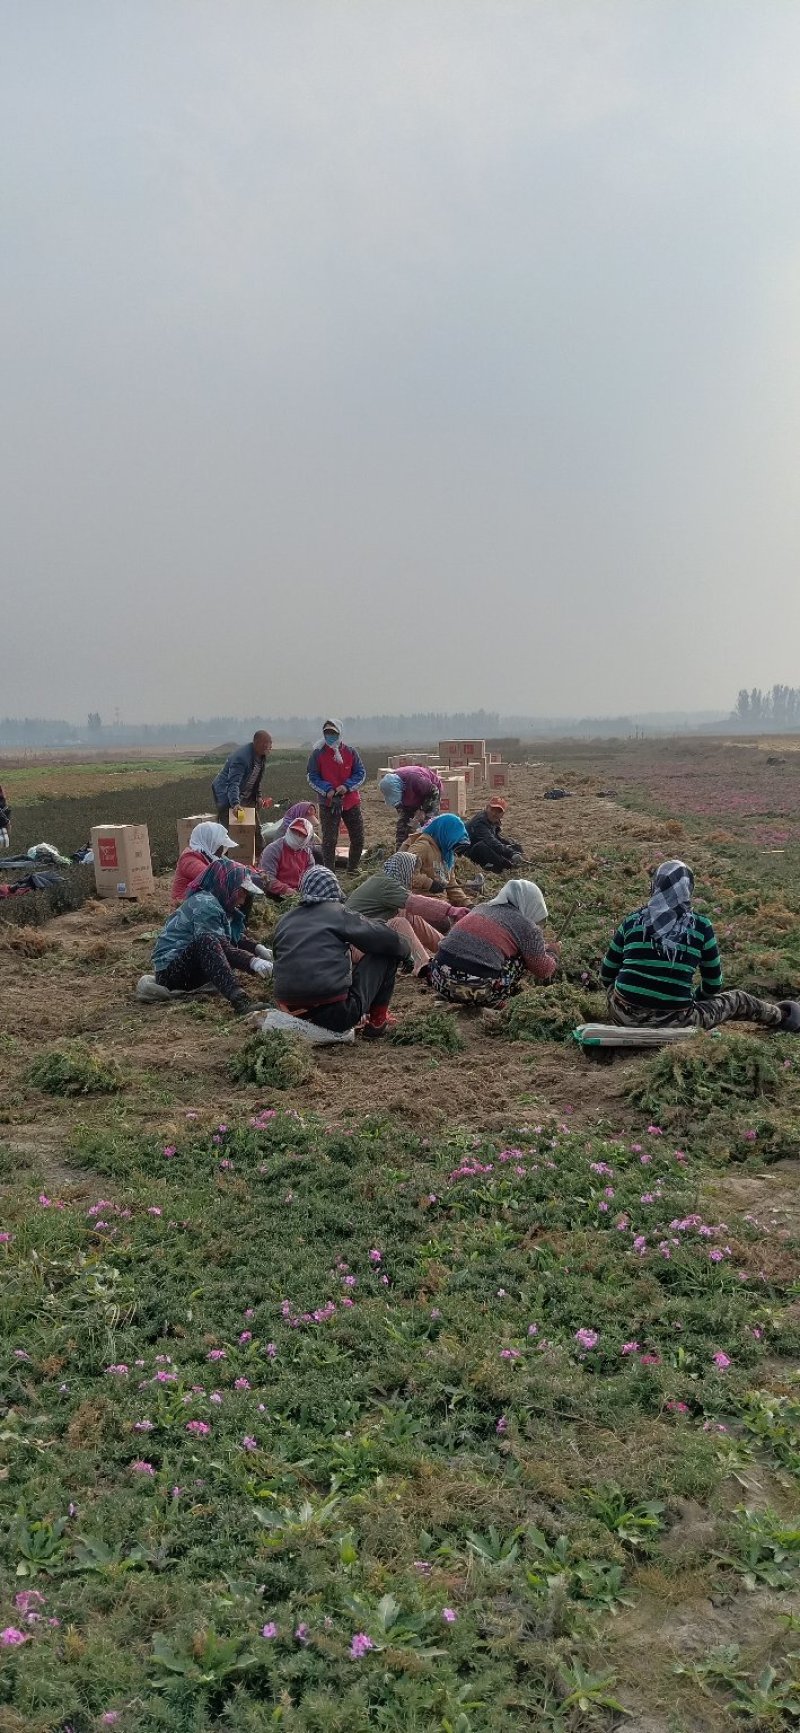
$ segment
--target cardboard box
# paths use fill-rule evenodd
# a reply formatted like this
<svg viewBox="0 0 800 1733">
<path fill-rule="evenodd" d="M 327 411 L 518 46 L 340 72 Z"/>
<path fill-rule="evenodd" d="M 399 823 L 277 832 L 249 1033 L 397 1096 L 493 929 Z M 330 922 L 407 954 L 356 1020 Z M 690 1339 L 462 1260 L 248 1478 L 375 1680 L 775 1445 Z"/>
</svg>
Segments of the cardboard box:
<svg viewBox="0 0 800 1733">
<path fill-rule="evenodd" d="M 490 764 L 499 764 L 502 762 L 500 753 L 494 752 L 489 752 L 488 759 Z"/>
<path fill-rule="evenodd" d="M 465 779 L 461 773 L 457 775 L 448 775 L 442 778 L 443 786 L 440 811 L 445 812 L 452 812 L 464 818 L 467 804 Z"/>
<path fill-rule="evenodd" d="M 188 847 L 189 838 L 196 825 L 202 822 L 211 822 L 216 823 L 216 812 L 212 813 L 202 813 L 188 816 L 177 821 L 178 854 L 182 853 L 184 849 Z"/>
<path fill-rule="evenodd" d="M 254 823 L 241 825 L 237 823 L 230 822 L 227 828 L 229 834 L 236 845 L 236 850 L 231 856 L 235 863 L 253 867 L 261 850 L 261 840 L 260 829 Z"/>
<path fill-rule="evenodd" d="M 98 896 L 105 898 L 129 898 L 134 900 L 153 893 L 154 883 L 147 825 L 109 825 L 97 825 L 91 829 L 91 845 L 94 857 L 95 884 Z"/>
<path fill-rule="evenodd" d="M 486 780 L 485 767 L 483 759 L 470 762 L 470 767 L 474 774 L 474 786 L 482 785 Z"/>
<path fill-rule="evenodd" d="M 492 791 L 504 790 L 509 787 L 509 774 L 508 767 L 498 763 L 492 763 L 489 767 L 488 785 Z"/>
</svg>

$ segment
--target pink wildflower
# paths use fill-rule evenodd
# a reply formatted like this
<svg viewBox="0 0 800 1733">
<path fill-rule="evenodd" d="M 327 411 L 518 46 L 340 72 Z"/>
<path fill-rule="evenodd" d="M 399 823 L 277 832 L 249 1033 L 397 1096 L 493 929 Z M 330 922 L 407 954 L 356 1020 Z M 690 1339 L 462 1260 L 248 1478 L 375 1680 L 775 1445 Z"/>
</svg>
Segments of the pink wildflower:
<svg viewBox="0 0 800 1733">
<path fill-rule="evenodd" d="M 449 1607 L 444 1607 L 442 1610 L 442 1617 L 443 1621 L 449 1624 L 456 1622 L 457 1614 L 455 1610 Z"/>
<path fill-rule="evenodd" d="M 374 1645 L 372 1639 L 365 1633 L 359 1632 L 353 1635 L 349 1652 L 352 1659 L 359 1659 L 373 1649 Z"/>
<path fill-rule="evenodd" d="M 251 1452 L 258 1449 L 257 1441 L 253 1436 L 247 1435 L 242 1439 L 242 1446 L 246 1451 Z"/>
<path fill-rule="evenodd" d="M 7 1646 L 17 1646 L 26 1642 L 30 1639 L 21 1631 L 13 1626 L 10 1626 L 0 1631 L 0 1644 Z"/>
<path fill-rule="evenodd" d="M 575 1334 L 575 1340 L 583 1350 L 589 1351 L 595 1348 L 599 1340 L 599 1334 L 595 1330 L 588 1328 L 580 1328 Z"/>
<path fill-rule="evenodd" d="M 167 1158 L 172 1158 L 177 1152 L 177 1146 L 168 1145 L 163 1147 L 163 1155 Z"/>
<path fill-rule="evenodd" d="M 497 1434 L 501 1435 L 506 1433 L 508 1428 L 508 1422 L 505 1416 L 501 1416 L 497 1419 L 495 1430 Z"/>
<path fill-rule="evenodd" d="M 633 1340 L 624 1344 L 623 1344 L 620 1351 L 622 1355 L 626 1356 L 631 1354 L 638 1353 L 639 1349 L 639 1345 L 637 1341 Z"/>
<path fill-rule="evenodd" d="M 309 1628 L 306 1623 L 300 1623 L 294 1633 L 296 1640 L 303 1644 L 307 1644 L 310 1635 Z"/>
<path fill-rule="evenodd" d="M 369 1253 L 369 1258 L 372 1263 L 379 1264 L 382 1259 L 382 1254 L 380 1250 L 376 1248 L 372 1248 Z"/>
<path fill-rule="evenodd" d="M 274 1359 L 277 1355 L 278 1350 L 276 1344 L 273 1342 L 269 1342 L 266 1346 L 265 1352 L 270 1359 Z"/>
<path fill-rule="evenodd" d="M 270 1621 L 263 1626 L 260 1633 L 263 1639 L 271 1640 L 278 1636 L 278 1628 L 276 1622 Z"/>
<path fill-rule="evenodd" d="M 210 1349 L 207 1355 L 207 1360 L 210 1362 L 218 1361 L 226 1358 L 226 1350 L 221 1348 Z"/>
<path fill-rule="evenodd" d="M 136 1459 L 130 1465 L 131 1471 L 140 1474 L 154 1476 L 155 1470 L 152 1464 L 142 1459 Z"/>
<path fill-rule="evenodd" d="M 136 1422 L 135 1421 L 133 1429 L 139 1432 L 148 1432 L 154 1429 L 154 1423 L 148 1419 L 143 1419 Z"/>
<path fill-rule="evenodd" d="M 187 1423 L 186 1428 L 187 1432 L 197 1437 L 205 1437 L 209 1435 L 211 1431 L 211 1427 L 206 1423 L 200 1420 L 196 1419 Z"/>
<path fill-rule="evenodd" d="M 713 1362 L 719 1371 L 725 1371 L 729 1368 L 731 1361 L 729 1357 L 722 1351 L 718 1351 L 713 1356 Z"/>
</svg>

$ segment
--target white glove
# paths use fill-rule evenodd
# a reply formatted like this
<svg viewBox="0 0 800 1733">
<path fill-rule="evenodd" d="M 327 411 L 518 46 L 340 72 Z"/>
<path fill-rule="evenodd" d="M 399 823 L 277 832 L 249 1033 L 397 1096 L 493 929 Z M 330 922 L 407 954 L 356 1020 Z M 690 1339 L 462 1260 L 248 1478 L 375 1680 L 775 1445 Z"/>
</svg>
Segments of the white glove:
<svg viewBox="0 0 800 1733">
<path fill-rule="evenodd" d="M 273 958 L 273 953 L 271 949 L 261 944 L 257 944 L 255 948 L 255 957 L 272 962 Z"/>
<path fill-rule="evenodd" d="M 255 956 L 250 963 L 250 971 L 260 976 L 269 978 L 273 972 L 273 966 L 272 961 Z"/>
</svg>

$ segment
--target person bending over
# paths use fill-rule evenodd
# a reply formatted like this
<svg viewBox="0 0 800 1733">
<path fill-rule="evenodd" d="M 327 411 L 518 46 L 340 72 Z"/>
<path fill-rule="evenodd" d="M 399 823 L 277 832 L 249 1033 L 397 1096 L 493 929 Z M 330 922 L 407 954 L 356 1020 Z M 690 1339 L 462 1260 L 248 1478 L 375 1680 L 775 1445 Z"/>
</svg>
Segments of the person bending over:
<svg viewBox="0 0 800 1733">
<path fill-rule="evenodd" d="M 439 812 L 443 786 L 438 774 L 426 766 L 412 765 L 399 767 L 396 771 L 389 772 L 380 780 L 379 787 L 387 805 L 397 812 L 396 846 L 398 850 L 413 831 L 419 814 L 421 823 L 428 821 Z"/>
<path fill-rule="evenodd" d="M 312 867 L 299 884 L 300 905 L 281 916 L 274 934 L 274 989 L 278 1008 L 340 1035 L 365 1020 L 363 1034 L 366 1039 L 382 1038 L 391 1022 L 389 1011 L 398 965 L 409 973 L 414 965 L 408 941 L 383 923 L 366 920 L 343 906 L 343 894 L 334 873 L 325 867 Z M 354 967 L 351 946 L 362 954 Z"/>
<path fill-rule="evenodd" d="M 612 1022 L 625 1027 L 698 1027 L 710 1030 L 729 1020 L 749 1021 L 775 1030 L 800 1032 L 800 1005 L 793 1001 L 768 1002 L 739 989 L 724 989 L 721 959 L 714 929 L 708 917 L 693 908 L 694 872 L 680 859 L 662 863 L 652 874 L 649 901 L 622 920 L 615 932 L 600 969 Z"/>
<path fill-rule="evenodd" d="M 438 816 L 408 838 L 401 851 L 414 854 L 417 864 L 412 883 L 412 891 L 425 895 L 446 895 L 449 902 L 462 906 L 468 905 L 469 899 L 458 883 L 455 874 L 455 855 L 466 853 L 469 843 L 468 833 L 463 822 L 457 815 L 448 813 Z"/>
</svg>

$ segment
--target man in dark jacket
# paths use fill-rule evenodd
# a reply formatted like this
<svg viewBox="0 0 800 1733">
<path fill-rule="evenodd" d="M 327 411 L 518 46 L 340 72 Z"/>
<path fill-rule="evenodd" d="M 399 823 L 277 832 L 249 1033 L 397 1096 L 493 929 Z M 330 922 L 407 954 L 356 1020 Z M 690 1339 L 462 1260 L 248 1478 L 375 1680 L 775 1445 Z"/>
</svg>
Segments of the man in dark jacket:
<svg viewBox="0 0 800 1733">
<path fill-rule="evenodd" d="M 230 821 L 230 810 L 239 807 L 257 806 L 260 802 L 260 790 L 267 758 L 272 751 L 272 738 L 267 731 L 261 730 L 256 732 L 251 743 L 241 747 L 231 754 L 212 784 L 212 793 L 216 808 L 218 822 L 227 827 Z"/>
<path fill-rule="evenodd" d="M 363 1038 L 374 1039 L 384 1036 L 394 1020 L 388 1015 L 398 966 L 408 973 L 414 968 L 408 940 L 381 922 L 370 922 L 343 907 L 342 892 L 335 874 L 322 866 L 308 869 L 299 884 L 300 906 L 280 917 L 273 938 L 275 999 L 281 1009 L 335 1033 L 345 1033 L 366 1018 Z M 353 968 L 350 946 L 364 954 Z"/>
<path fill-rule="evenodd" d="M 495 871 L 502 871 L 519 864 L 524 852 L 520 843 L 503 837 L 501 833 L 502 818 L 506 810 L 506 803 L 501 797 L 492 797 L 486 807 L 466 823 L 471 845 L 467 851 L 468 857 L 482 867 Z"/>
</svg>

